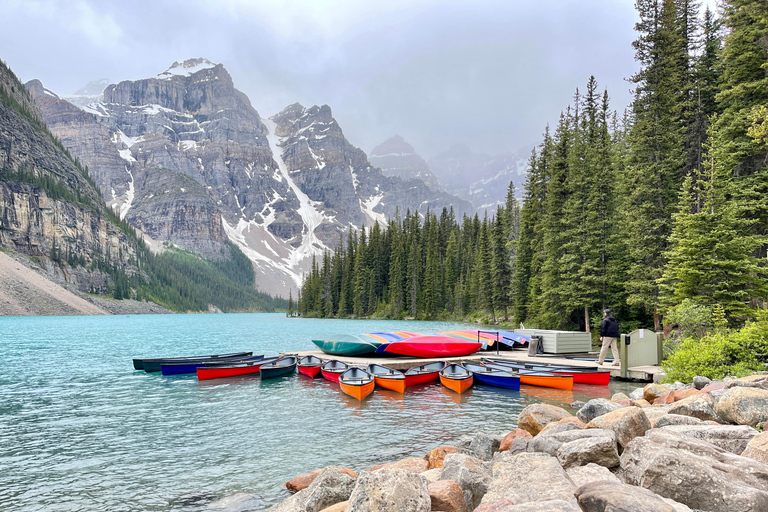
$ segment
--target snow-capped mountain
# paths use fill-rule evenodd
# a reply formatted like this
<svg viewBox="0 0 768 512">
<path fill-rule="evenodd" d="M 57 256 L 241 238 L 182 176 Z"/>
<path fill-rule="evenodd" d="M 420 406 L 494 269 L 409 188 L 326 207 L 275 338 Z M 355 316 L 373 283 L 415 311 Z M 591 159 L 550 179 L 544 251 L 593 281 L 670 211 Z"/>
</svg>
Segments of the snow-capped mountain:
<svg viewBox="0 0 768 512">
<path fill-rule="evenodd" d="M 269 119 L 262 119 L 245 94 L 236 89 L 225 67 L 200 58 L 177 62 L 155 77 L 107 85 L 100 100 L 80 108 L 44 89 L 38 80 L 27 84 L 44 115 L 49 128 L 88 169 L 109 204 L 143 234 L 150 244 L 159 249 L 165 240 L 210 257 L 223 257 L 228 251 L 227 241 L 235 242 L 255 264 L 259 289 L 287 297 L 289 288 L 297 288 L 314 255 L 336 246 L 348 230 L 383 221 L 399 208 L 423 211 L 453 206 L 458 216 L 472 208 L 466 201 L 431 189 L 421 181 L 387 177 L 370 164 L 365 153 L 348 142 L 327 105 L 306 108 L 295 103 Z"/>
<path fill-rule="evenodd" d="M 369 157 L 371 164 L 382 169 L 385 176 L 396 176 L 406 180 L 413 179 L 419 179 L 432 189 L 444 190 L 436 177 L 431 171 L 426 161 L 416 153 L 413 147 L 397 134 L 372 150 Z"/>
<path fill-rule="evenodd" d="M 90 82 L 76 91 L 72 95 L 65 98 L 68 101 L 81 108 L 89 104 L 102 101 L 103 93 L 110 82 L 107 78 Z"/>
</svg>

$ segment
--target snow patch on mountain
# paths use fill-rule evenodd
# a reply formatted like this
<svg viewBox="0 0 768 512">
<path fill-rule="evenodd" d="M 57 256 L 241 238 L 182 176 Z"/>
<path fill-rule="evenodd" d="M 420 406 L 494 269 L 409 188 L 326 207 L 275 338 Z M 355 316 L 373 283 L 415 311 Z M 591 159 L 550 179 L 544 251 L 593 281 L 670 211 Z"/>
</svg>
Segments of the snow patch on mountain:
<svg viewBox="0 0 768 512">
<path fill-rule="evenodd" d="M 182 61 L 182 62 L 175 61 L 167 70 L 157 75 L 158 78 L 170 80 L 175 76 L 190 76 L 202 70 L 212 68 L 218 65 L 204 58 L 196 58 Z"/>
</svg>

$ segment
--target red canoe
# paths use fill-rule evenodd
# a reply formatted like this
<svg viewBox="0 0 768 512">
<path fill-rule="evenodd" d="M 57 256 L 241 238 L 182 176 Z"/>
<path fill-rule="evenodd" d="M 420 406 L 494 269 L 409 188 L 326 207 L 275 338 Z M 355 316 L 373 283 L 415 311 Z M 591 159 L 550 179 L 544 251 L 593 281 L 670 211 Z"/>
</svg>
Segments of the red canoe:
<svg viewBox="0 0 768 512">
<path fill-rule="evenodd" d="M 259 373 L 261 366 L 268 363 L 272 363 L 282 358 L 280 357 L 274 357 L 256 361 L 243 363 L 223 364 L 206 366 L 197 368 L 197 376 L 199 380 L 209 380 L 221 378 L 251 375 Z"/>
<path fill-rule="evenodd" d="M 437 380 L 439 376 L 439 372 L 445 367 L 445 362 L 441 361 L 435 362 L 408 369 L 405 373 L 405 383 L 406 387 L 428 383 Z"/>
<path fill-rule="evenodd" d="M 320 358 L 310 355 L 311 356 L 306 356 L 299 359 L 297 367 L 300 374 L 313 378 L 317 377 L 321 371 L 321 366 L 323 362 Z"/>
<path fill-rule="evenodd" d="M 385 353 L 416 357 L 458 357 L 473 354 L 482 348 L 482 344 L 464 339 L 441 335 L 424 335 L 422 336 L 417 336 L 394 342 L 388 344 L 384 350 Z"/>
<path fill-rule="evenodd" d="M 333 359 L 325 362 L 321 367 L 321 372 L 324 378 L 333 382 L 338 383 L 340 375 L 350 367 L 344 362 L 337 360 Z"/>
</svg>

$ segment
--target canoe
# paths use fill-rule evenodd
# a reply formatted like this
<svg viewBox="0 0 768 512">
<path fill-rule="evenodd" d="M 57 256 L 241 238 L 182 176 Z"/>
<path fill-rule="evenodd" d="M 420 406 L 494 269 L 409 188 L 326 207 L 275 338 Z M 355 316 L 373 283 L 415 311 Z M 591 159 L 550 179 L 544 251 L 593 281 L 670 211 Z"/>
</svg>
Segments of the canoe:
<svg viewBox="0 0 768 512">
<path fill-rule="evenodd" d="M 324 378 L 333 382 L 338 383 L 339 379 L 339 375 L 349 368 L 349 365 L 343 362 L 338 360 L 332 359 L 322 364 L 321 368 L 321 372 Z"/>
<path fill-rule="evenodd" d="M 441 384 L 447 388 L 459 394 L 463 393 L 471 387 L 473 383 L 473 373 L 469 371 L 461 364 L 452 363 L 446 365 L 439 373 Z"/>
<path fill-rule="evenodd" d="M 541 363 L 521 363 L 513 361 L 495 360 L 489 359 L 492 363 L 509 366 L 515 368 L 523 368 L 529 370 L 548 372 L 563 375 L 572 375 L 574 383 L 579 383 L 586 384 L 607 386 L 610 382 L 610 371 L 593 368 L 565 365 L 548 365 Z"/>
<path fill-rule="evenodd" d="M 380 387 L 401 393 L 404 393 L 406 386 L 406 378 L 403 372 L 382 365 L 374 364 L 369 364 L 365 370 L 374 376 L 375 384 Z"/>
<path fill-rule="evenodd" d="M 517 345 L 527 347 L 530 341 L 530 337 L 525 336 L 509 331 L 499 331 L 500 342 L 513 347 Z"/>
<path fill-rule="evenodd" d="M 457 330 L 453 331 L 443 331 L 436 334 L 449 336 L 462 339 L 469 341 L 478 342 L 482 344 L 482 349 L 485 349 L 489 346 L 493 346 L 496 341 L 496 335 L 488 331 L 468 330 Z"/>
<path fill-rule="evenodd" d="M 489 367 L 482 364 L 470 363 L 464 363 L 463 366 L 474 374 L 473 378 L 477 383 L 514 390 L 519 390 L 521 381 L 520 376 L 512 371 Z"/>
<path fill-rule="evenodd" d="M 362 335 L 339 334 L 333 336 L 329 339 L 321 340 L 317 340 L 313 339 L 312 342 L 321 350 L 325 353 L 332 355 L 354 356 L 367 354 L 375 352 L 382 343 L 373 337 Z"/>
<path fill-rule="evenodd" d="M 317 377 L 320 373 L 323 361 L 319 358 L 310 355 L 300 358 L 297 364 L 298 370 L 300 374 L 313 378 Z"/>
<path fill-rule="evenodd" d="M 210 359 L 205 361 L 185 362 L 167 363 L 161 365 L 161 373 L 165 376 L 183 374 L 196 373 L 196 369 L 200 367 L 213 364 Z M 231 364 L 237 362 L 246 362 L 257 361 L 263 359 L 265 355 L 254 355 L 256 356 L 241 357 L 221 359 L 217 359 L 217 364 Z"/>
<path fill-rule="evenodd" d="M 401 331 L 394 332 L 381 332 L 367 333 L 363 335 L 366 336 L 371 337 L 378 341 L 382 343 L 388 343 L 420 335 L 416 333 Z"/>
<path fill-rule="evenodd" d="M 439 377 L 439 373 L 445 366 L 445 362 L 441 361 L 434 362 L 408 369 L 405 373 L 405 381 L 406 387 L 422 384 L 437 380 Z"/>
<path fill-rule="evenodd" d="M 375 378 L 369 373 L 361 368 L 352 367 L 339 374 L 338 381 L 342 392 L 361 401 L 373 392 L 375 384 Z"/>
<path fill-rule="evenodd" d="M 473 354 L 482 348 L 482 343 L 475 342 L 464 339 L 441 335 L 423 335 L 404 339 L 381 346 L 375 351 L 378 353 L 394 354 L 415 357 L 458 357 Z"/>
<path fill-rule="evenodd" d="M 278 359 L 273 362 L 262 365 L 260 371 L 262 380 L 266 379 L 279 377 L 292 374 L 295 370 L 297 365 L 297 356 L 285 356 Z"/>
<path fill-rule="evenodd" d="M 572 390 L 573 386 L 573 377 L 570 375 L 560 375 L 548 372 L 544 372 L 529 370 L 521 370 L 518 371 L 522 385 L 524 384 L 568 390 Z"/>
<path fill-rule="evenodd" d="M 197 368 L 196 372 L 199 380 L 208 380 L 231 377 L 254 375 L 260 372 L 261 366 L 276 361 L 279 357 L 272 357 L 256 361 L 240 363 L 235 363 L 222 365 L 218 364 L 214 364 Z"/>
<path fill-rule="evenodd" d="M 251 356 L 254 352 L 239 352 L 237 353 L 208 355 L 200 356 L 179 357 L 167 358 L 155 358 L 133 359 L 133 364 L 135 369 L 142 369 L 146 372 L 157 372 L 161 371 L 160 366 L 164 363 L 182 362 L 203 361 L 221 359 L 229 359 L 239 357 L 244 357 Z"/>
</svg>

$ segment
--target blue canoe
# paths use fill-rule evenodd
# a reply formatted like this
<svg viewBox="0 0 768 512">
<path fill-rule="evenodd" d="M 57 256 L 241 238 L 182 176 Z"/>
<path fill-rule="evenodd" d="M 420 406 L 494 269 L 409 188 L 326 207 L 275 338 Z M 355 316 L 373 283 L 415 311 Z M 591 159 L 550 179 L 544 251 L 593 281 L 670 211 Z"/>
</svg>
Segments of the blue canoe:
<svg viewBox="0 0 768 512">
<path fill-rule="evenodd" d="M 181 374 L 196 373 L 197 368 L 205 366 L 213 366 L 217 364 L 231 364 L 255 361 L 263 359 L 265 355 L 257 355 L 253 356 L 222 359 L 212 361 L 210 360 L 204 360 L 170 363 L 165 363 L 160 366 L 161 373 L 165 376 L 176 375 Z"/>
<path fill-rule="evenodd" d="M 520 376 L 512 372 L 495 368 L 491 368 L 482 364 L 470 363 L 467 362 L 462 365 L 474 374 L 475 381 L 482 384 L 519 391 L 520 389 Z"/>
</svg>

